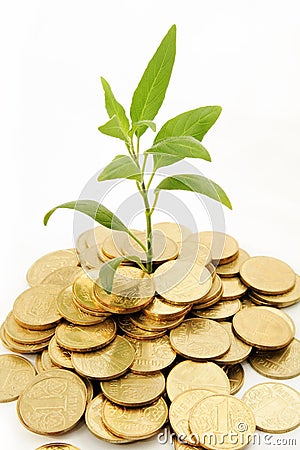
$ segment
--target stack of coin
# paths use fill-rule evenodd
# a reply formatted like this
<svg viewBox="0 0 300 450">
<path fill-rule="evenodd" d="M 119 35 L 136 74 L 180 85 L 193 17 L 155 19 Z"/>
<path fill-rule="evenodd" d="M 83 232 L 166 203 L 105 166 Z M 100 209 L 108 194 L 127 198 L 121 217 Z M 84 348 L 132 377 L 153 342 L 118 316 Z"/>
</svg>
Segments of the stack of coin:
<svg viewBox="0 0 300 450">
<path fill-rule="evenodd" d="M 4 346 L 16 353 L 36 353 L 36 370 L 25 358 L 14 355 L 0 355 L 1 402 L 18 399 L 17 410 L 21 424 L 35 433 L 51 435 L 68 431 L 83 417 L 89 430 L 99 438 L 112 443 L 126 443 L 151 437 L 161 429 L 168 419 L 177 439 L 174 444 L 177 450 L 191 450 L 202 445 L 206 448 L 230 448 L 230 442 L 219 443 L 220 424 L 216 417 L 222 417 L 222 433 L 237 433 L 236 450 L 250 441 L 256 427 L 267 432 L 284 432 L 299 426 L 299 415 L 291 415 L 282 422 L 278 419 L 283 399 L 294 406 L 299 400 L 299 394 L 281 383 L 265 383 L 252 387 L 240 401 L 234 396 L 242 387 L 245 377 L 243 366 L 247 360 L 260 375 L 281 380 L 300 375 L 300 342 L 295 337 L 295 325 L 290 316 L 279 309 L 297 303 L 300 299 L 300 277 L 285 263 L 269 257 L 250 257 L 231 236 L 220 233 L 204 232 L 193 234 L 183 227 L 161 222 L 155 226 L 156 233 L 154 273 L 150 276 L 132 263 L 122 264 L 116 271 L 111 295 L 99 283 L 99 268 L 112 257 L 131 253 L 144 258 L 135 241 L 126 235 L 99 227 L 84 233 L 77 239 L 77 249 L 62 250 L 43 256 L 28 270 L 27 279 L 31 287 L 19 296 L 1 327 L 0 334 Z M 262 415 L 259 405 L 267 398 L 272 398 L 272 412 L 265 404 Z M 141 241 L 145 242 L 145 232 L 133 230 Z M 213 436 L 213 444 L 204 440 L 208 432 Z M 67 444 L 55 444 L 57 448 L 73 448 Z"/>
</svg>

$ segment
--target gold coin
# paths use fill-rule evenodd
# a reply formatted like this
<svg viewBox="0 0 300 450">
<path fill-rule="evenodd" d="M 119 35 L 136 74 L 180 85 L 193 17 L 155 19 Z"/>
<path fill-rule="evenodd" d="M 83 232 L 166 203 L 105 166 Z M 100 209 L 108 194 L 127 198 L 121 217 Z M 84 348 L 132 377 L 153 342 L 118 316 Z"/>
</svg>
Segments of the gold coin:
<svg viewBox="0 0 300 450">
<path fill-rule="evenodd" d="M 294 339 L 288 346 L 280 350 L 264 351 L 257 351 L 250 356 L 249 361 L 251 365 L 257 372 L 266 377 L 277 379 L 288 379 L 300 375 L 300 340 Z"/>
<path fill-rule="evenodd" d="M 136 312 L 149 304 L 153 299 L 155 292 L 155 287 L 152 278 L 146 273 L 140 269 L 133 267 L 119 267 L 116 272 L 114 278 L 112 290 L 112 294 L 108 294 L 101 286 L 97 284 L 94 286 L 94 290 L 96 297 L 102 306 L 109 311 L 121 314 L 124 314 Z"/>
<path fill-rule="evenodd" d="M 68 249 L 66 250 L 60 250 L 47 254 L 43 256 L 34 263 L 30 268 L 27 273 L 27 280 L 30 286 L 36 286 L 40 284 L 49 274 L 60 268 L 68 266 L 78 266 L 78 259 L 77 254 L 75 249 Z"/>
<path fill-rule="evenodd" d="M 14 319 L 22 326 L 34 330 L 43 330 L 51 328 L 59 322 L 62 318 L 57 309 L 56 300 L 61 290 L 61 286 L 51 285 L 40 285 L 28 289 L 18 296 L 14 303 L 13 309 Z"/>
<path fill-rule="evenodd" d="M 134 348 L 126 338 L 119 336 L 117 336 L 112 343 L 104 347 L 103 349 L 86 353 L 81 353 L 73 352 L 71 356 L 73 365 L 75 369 L 80 375 L 95 379 L 106 380 L 110 380 L 122 375 L 132 365 L 134 358 Z"/>
<path fill-rule="evenodd" d="M 117 436 L 110 432 L 105 426 L 103 422 L 103 416 L 102 412 L 105 399 L 104 394 L 100 394 L 96 397 L 88 404 L 85 415 L 85 421 L 88 428 L 95 436 L 101 439 L 110 443 L 117 444 L 123 444 L 128 443 L 133 441 L 124 439 Z"/>
<path fill-rule="evenodd" d="M 231 236 L 222 232 L 210 231 L 199 232 L 200 242 L 210 249 L 212 256 L 212 261 L 219 265 L 226 264 L 234 260 L 238 257 L 239 253 L 239 246 L 236 240 Z"/>
<path fill-rule="evenodd" d="M 63 317 L 70 322 L 77 325 L 94 325 L 103 322 L 107 316 L 99 317 L 88 314 L 84 312 L 74 303 L 73 299 L 73 295 L 72 286 L 68 286 L 61 291 L 57 299 L 57 306 L 58 310 L 62 317 Z"/>
<path fill-rule="evenodd" d="M 147 307 L 143 309 L 143 314 L 147 315 L 149 318 L 153 319 L 166 320 L 170 320 L 178 318 L 188 313 L 191 308 L 190 304 L 186 306 L 184 305 L 173 305 L 169 303 L 164 302 L 161 298 L 155 297 L 153 301 Z"/>
<path fill-rule="evenodd" d="M 88 378 L 84 377 L 80 377 L 84 383 L 86 387 L 87 391 L 87 404 L 92 401 L 94 394 L 94 390 L 92 382 Z"/>
<path fill-rule="evenodd" d="M 248 259 L 250 258 L 250 256 L 245 250 L 241 249 L 239 249 L 239 253 L 237 258 L 233 260 L 233 261 L 226 264 L 218 265 L 216 268 L 217 274 L 223 278 L 238 276 L 239 274 L 240 268 L 243 263 Z"/>
<path fill-rule="evenodd" d="M 300 394 L 289 386 L 279 383 L 269 382 L 259 384 L 252 387 L 243 395 L 243 400 L 254 413 L 257 428 L 262 431 L 269 433 L 282 433 L 290 431 L 296 428 L 300 425 Z"/>
<path fill-rule="evenodd" d="M 76 447 L 70 444 L 60 443 L 50 443 L 52 444 L 48 444 L 42 445 L 43 446 L 37 448 L 36 450 L 79 450 L 78 447 Z"/>
<path fill-rule="evenodd" d="M 62 288 L 67 286 L 73 283 L 76 278 L 83 272 L 82 268 L 77 266 L 67 266 L 58 269 L 48 275 L 41 283 L 41 284 L 46 285 L 57 285 L 62 287 Z"/>
<path fill-rule="evenodd" d="M 95 269 L 99 270 L 103 264 L 103 262 L 101 258 L 101 253 L 99 247 L 96 245 L 92 247 L 89 247 L 80 252 L 79 257 L 80 263 L 83 268 L 90 269 Z"/>
<path fill-rule="evenodd" d="M 233 277 L 229 278 L 226 278 L 222 280 L 223 287 L 223 291 L 222 300 L 233 300 L 241 297 L 245 294 L 247 290 L 247 286 L 244 285 L 239 278 L 240 277 Z"/>
<path fill-rule="evenodd" d="M 44 369 L 41 362 L 41 357 L 42 353 L 38 353 L 36 356 L 35 363 L 36 372 L 39 374 L 45 371 L 44 370 Z"/>
<path fill-rule="evenodd" d="M 171 365 L 176 358 L 176 354 L 172 348 L 170 344 L 169 337 L 165 335 L 159 338 L 150 340 L 140 340 L 128 338 L 132 344 L 135 350 L 135 356 L 134 361 L 131 367 L 131 372 L 139 374 L 148 374 L 152 373 L 157 372 Z"/>
<path fill-rule="evenodd" d="M 245 296 L 241 298 L 241 309 L 245 309 L 251 307 L 256 306 L 255 303 L 252 302 L 251 297 L 248 292 Z"/>
<path fill-rule="evenodd" d="M 90 351 L 102 348 L 107 345 L 115 338 L 116 332 L 116 323 L 110 317 L 103 322 L 97 325 L 81 326 L 65 322 L 61 323 L 56 329 L 56 338 L 59 345 L 67 350 L 81 352 Z"/>
<path fill-rule="evenodd" d="M 285 319 L 272 311 L 272 308 L 267 308 L 259 306 L 241 310 L 233 317 L 233 328 L 238 337 L 248 344 L 261 349 L 277 349 L 285 347 L 291 342 L 294 336 L 292 332 L 290 323 Z"/>
<path fill-rule="evenodd" d="M 40 352 L 40 351 L 45 349 L 48 345 L 48 341 L 36 344 L 25 344 L 19 343 L 11 339 L 9 335 L 7 333 L 5 329 L 5 323 L 1 326 L 0 331 L 0 337 L 2 342 L 5 347 L 11 351 L 16 353 L 27 354 Z"/>
<path fill-rule="evenodd" d="M 130 320 L 137 326 L 148 331 L 162 331 L 173 328 L 177 327 L 184 319 L 184 316 L 171 320 L 162 320 L 152 319 L 148 316 L 146 315 L 142 312 L 130 316 Z"/>
<path fill-rule="evenodd" d="M 243 385 L 245 376 L 244 370 L 242 365 L 238 363 L 238 364 L 229 365 L 223 366 L 223 369 L 227 375 L 229 379 L 230 383 L 230 395 L 234 395 L 235 394 L 240 390 Z"/>
<path fill-rule="evenodd" d="M 247 359 L 251 352 L 252 347 L 245 343 L 241 340 L 233 333 L 232 326 L 231 322 L 221 322 L 220 325 L 226 330 L 230 337 L 231 344 L 229 350 L 226 354 L 221 357 L 215 359 L 217 363 L 230 364 L 235 364 L 243 361 Z"/>
<path fill-rule="evenodd" d="M 221 279 L 217 274 L 213 279 L 212 284 L 212 286 L 209 292 L 203 297 L 199 303 L 196 303 L 192 306 L 197 309 L 198 307 L 201 308 L 205 307 L 208 303 L 210 306 L 212 302 L 215 303 L 219 300 L 220 300 L 223 294 L 223 285 Z"/>
<path fill-rule="evenodd" d="M 117 319 L 120 329 L 128 336 L 135 339 L 139 339 L 143 340 L 154 339 L 163 336 L 166 332 L 165 330 L 161 331 L 147 331 L 140 328 L 135 325 L 131 320 L 129 315 L 120 315 Z"/>
<path fill-rule="evenodd" d="M 110 401 L 106 400 L 103 407 L 103 421 L 106 427 L 113 433 L 125 439 L 145 439 L 154 435 L 166 422 L 168 415 L 168 408 L 163 398 L 161 398 L 150 405 L 143 407 L 130 408 L 113 404 Z"/>
<path fill-rule="evenodd" d="M 155 281 L 156 289 L 157 293 L 167 301 L 179 305 L 187 305 L 197 302 L 208 294 L 212 286 L 212 279 L 208 270 L 203 266 L 199 265 L 195 265 L 191 268 L 184 262 L 177 260 L 175 261 L 169 261 L 163 264 L 156 269 L 153 276 Z"/>
<path fill-rule="evenodd" d="M 16 321 L 12 312 L 7 316 L 5 323 L 5 330 L 8 336 L 14 341 L 19 343 L 28 344 L 36 344 L 47 341 L 47 343 L 55 332 L 55 327 L 47 330 L 30 330 L 20 326 Z"/>
<path fill-rule="evenodd" d="M 225 354 L 230 349 L 230 338 L 227 331 L 218 323 L 208 319 L 193 318 L 185 320 L 182 324 L 175 329 L 171 330 L 170 335 L 170 341 L 173 348 L 180 355 L 193 360 L 205 360 L 219 357 Z"/>
<path fill-rule="evenodd" d="M 74 299 L 75 303 L 85 312 L 90 312 L 90 314 L 96 313 L 101 315 L 104 314 L 108 315 L 108 313 L 101 307 L 94 294 L 94 287 L 95 281 L 99 275 L 99 271 L 93 270 L 85 273 L 80 276 L 74 281 L 72 289 L 73 289 Z"/>
<path fill-rule="evenodd" d="M 18 399 L 17 408 L 18 415 L 21 422 L 28 429 L 38 434 L 44 434 L 49 435 L 61 433 L 68 431 L 76 425 L 82 416 L 85 410 L 87 397 L 87 391 L 84 382 L 76 375 L 71 372 L 60 369 L 53 369 L 37 376 L 25 389 Z"/>
<path fill-rule="evenodd" d="M 210 264 L 212 260 L 210 249 L 201 243 L 200 242 L 200 238 L 198 233 L 193 233 L 184 240 L 181 247 L 180 252 L 178 259 L 185 262 L 191 267 L 196 264 L 198 264 L 206 266 Z"/>
<path fill-rule="evenodd" d="M 231 317 L 235 315 L 241 308 L 241 304 L 240 300 L 236 299 L 237 300 L 230 300 L 220 301 L 209 307 L 204 309 L 194 309 L 193 307 L 192 313 L 196 316 L 200 318 L 204 318 L 218 320 L 223 320 Z"/>
<path fill-rule="evenodd" d="M 293 302 L 289 303 L 279 303 L 279 302 L 275 305 L 276 304 L 269 303 L 265 301 L 258 299 L 258 297 L 253 295 L 254 291 L 250 292 L 252 293 L 248 293 L 248 296 L 251 301 L 252 301 L 253 305 L 264 306 L 270 306 L 274 308 L 284 308 L 292 305 L 296 303 Z"/>
<path fill-rule="evenodd" d="M 237 398 L 227 395 L 214 395 L 203 399 L 194 407 L 190 415 L 189 425 L 192 433 L 199 438 L 198 444 L 204 445 L 208 449 L 220 449 L 224 448 L 234 450 L 243 448 L 250 443 L 256 428 L 255 419 L 252 411 L 246 404 Z"/>
<path fill-rule="evenodd" d="M 191 434 L 189 427 L 189 417 L 191 412 L 193 408 L 197 403 L 205 398 L 216 394 L 212 391 L 210 391 L 203 389 L 191 389 L 193 390 L 188 390 L 176 396 L 170 406 L 169 412 L 169 416 L 170 424 L 172 428 L 176 435 L 182 439 L 186 444 L 192 445 L 196 445 L 199 443 L 195 440 L 195 436 Z"/>
<path fill-rule="evenodd" d="M 123 244 L 124 239 L 128 236 L 125 232 L 114 231 L 103 240 L 101 248 L 103 252 L 107 257 L 112 259 L 113 258 L 119 257 L 124 255 L 122 250 Z M 143 232 L 141 232 L 137 230 L 131 230 L 135 235 L 140 236 L 138 235 Z"/>
<path fill-rule="evenodd" d="M 83 232 L 77 237 L 76 242 L 76 249 L 78 254 L 79 254 L 87 248 L 88 248 L 87 239 L 87 237 L 88 233 L 92 230 L 88 230 Z"/>
<path fill-rule="evenodd" d="M 71 360 L 71 355 L 69 351 L 59 346 L 58 344 L 55 336 L 53 336 L 49 344 L 48 349 L 49 356 L 51 360 L 55 365 L 68 369 L 73 369 L 74 367 Z"/>
<path fill-rule="evenodd" d="M 161 396 L 165 388 L 165 378 L 161 372 L 146 375 L 136 374 L 129 372 L 121 377 L 113 380 L 101 382 L 101 388 L 104 395 L 112 402 L 122 406 L 133 406 L 131 407 L 144 406 L 154 402 Z"/>
<path fill-rule="evenodd" d="M 109 228 L 107 228 L 101 225 L 99 225 L 91 229 L 86 232 L 86 243 L 88 247 L 92 247 L 95 245 L 102 245 L 102 244 L 106 237 L 111 236 L 113 232 L 115 236 L 116 231 L 113 231 Z"/>
<path fill-rule="evenodd" d="M 286 313 L 274 307 L 266 306 L 260 306 L 260 310 L 263 311 L 270 311 L 280 317 L 287 322 L 290 328 L 292 334 L 295 335 L 296 329 L 295 324 L 292 318 Z"/>
<path fill-rule="evenodd" d="M 60 368 L 54 363 L 53 363 L 50 357 L 48 349 L 46 349 L 42 352 L 41 357 L 41 365 L 43 369 L 42 371 L 46 371 L 50 369 Z"/>
<path fill-rule="evenodd" d="M 154 263 L 159 263 L 173 259 L 175 259 L 178 255 L 179 249 L 177 244 L 173 240 L 166 236 L 159 230 L 154 230 L 152 234 L 152 243 L 153 257 L 152 259 Z M 135 256 L 139 257 L 143 262 L 147 262 L 147 255 L 142 249 L 137 242 L 127 235 L 124 239 L 122 246 L 122 254 L 128 255 Z M 147 234 L 145 232 L 137 234 L 139 239 L 145 246 L 147 242 Z"/>
<path fill-rule="evenodd" d="M 240 269 L 240 275 L 243 282 L 254 290 L 260 293 L 274 295 L 283 294 L 291 290 L 295 286 L 296 280 L 296 276 L 293 270 L 285 263 L 275 258 L 262 256 L 258 256 L 250 258 L 243 263 Z"/>
<path fill-rule="evenodd" d="M 251 295 L 261 301 L 267 303 L 271 306 L 281 307 L 288 306 L 296 303 L 300 301 L 300 276 L 296 274 L 296 283 L 294 287 L 288 292 L 284 294 L 276 295 L 268 295 L 252 291 Z"/>
<path fill-rule="evenodd" d="M 26 387 L 31 380 L 35 377 L 36 373 L 35 369 L 31 363 L 26 359 L 20 356 L 8 354 L 0 354 L 0 403 L 13 401 L 16 400 Z"/>
<path fill-rule="evenodd" d="M 204 389 L 217 393 L 230 394 L 230 385 L 228 377 L 222 369 L 216 364 L 212 362 L 205 362 L 183 361 L 176 365 L 170 372 L 167 378 L 166 387 L 167 393 L 170 400 L 173 401 L 177 395 L 188 390 L 195 389 Z"/>
<path fill-rule="evenodd" d="M 161 223 L 157 223 L 153 224 L 153 230 L 157 230 L 161 231 L 164 235 L 171 239 L 176 243 L 180 245 L 187 238 L 191 235 L 191 230 L 185 226 L 181 224 L 179 224 L 172 222 L 159 222 Z"/>
</svg>

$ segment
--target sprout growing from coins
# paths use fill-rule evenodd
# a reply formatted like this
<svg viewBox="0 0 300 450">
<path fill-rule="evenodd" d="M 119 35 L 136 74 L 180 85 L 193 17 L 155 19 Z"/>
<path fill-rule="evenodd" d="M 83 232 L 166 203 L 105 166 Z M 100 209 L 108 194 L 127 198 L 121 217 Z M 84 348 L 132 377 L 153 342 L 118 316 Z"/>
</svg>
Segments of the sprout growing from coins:
<svg viewBox="0 0 300 450">
<path fill-rule="evenodd" d="M 135 180 L 136 187 L 143 200 L 146 225 L 145 236 L 130 230 L 117 216 L 103 205 L 93 200 L 79 200 L 62 204 L 52 209 L 45 216 L 43 224 L 47 225 L 49 218 L 57 208 L 73 209 L 85 214 L 111 230 L 125 232 L 131 243 L 124 255 L 107 261 L 100 269 L 100 281 L 106 292 L 111 292 L 114 275 L 120 264 L 128 262 L 134 263 L 149 274 L 153 273 L 153 261 L 156 243 L 152 223 L 152 218 L 161 190 L 183 190 L 202 194 L 219 202 L 231 209 L 231 202 L 221 187 L 210 179 L 198 174 L 177 174 L 164 178 L 152 191 L 152 182 L 157 171 L 163 167 L 169 166 L 186 158 L 198 158 L 211 162 L 210 156 L 202 143 L 202 139 L 218 118 L 221 112 L 221 106 L 209 106 L 197 108 L 180 114 L 167 121 L 156 134 L 151 147 L 142 152 L 141 147 L 141 138 L 147 130 L 156 132 L 155 118 L 163 102 L 172 72 L 176 51 L 176 28 L 174 24 L 163 39 L 147 67 L 132 97 L 129 119 L 123 107 L 116 99 L 108 82 L 103 77 L 101 80 L 105 96 L 105 105 L 109 118 L 108 122 L 98 128 L 100 132 L 123 141 L 127 154 L 117 155 L 99 175 L 98 181 L 121 179 Z M 151 171 L 146 173 L 146 166 L 151 161 Z"/>
</svg>

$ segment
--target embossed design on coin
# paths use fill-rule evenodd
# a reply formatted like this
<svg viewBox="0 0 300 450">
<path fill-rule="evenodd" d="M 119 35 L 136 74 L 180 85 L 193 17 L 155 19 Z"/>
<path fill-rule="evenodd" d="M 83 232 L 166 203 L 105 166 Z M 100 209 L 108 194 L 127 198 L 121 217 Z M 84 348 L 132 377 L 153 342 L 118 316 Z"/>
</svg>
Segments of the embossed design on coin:
<svg viewBox="0 0 300 450">
<path fill-rule="evenodd" d="M 203 389 L 192 389 L 194 390 L 189 390 L 182 393 L 177 396 L 176 397 L 171 404 L 169 412 L 170 423 L 172 428 L 178 437 L 180 436 L 185 443 L 191 445 L 197 444 L 194 439 L 195 437 L 191 434 L 189 426 L 189 417 L 192 410 L 195 405 L 200 401 L 207 397 L 215 394 L 214 392 Z"/>
<path fill-rule="evenodd" d="M 236 334 L 245 342 L 258 348 L 265 349 L 276 349 L 285 347 L 291 342 L 294 337 L 289 322 L 273 311 L 272 308 L 258 307 L 249 307 L 238 312 L 233 319 L 233 328 Z"/>
<path fill-rule="evenodd" d="M 226 330 L 218 323 L 208 319 L 196 319 L 186 319 L 180 326 L 170 331 L 170 341 L 174 350 L 181 355 L 189 359 L 199 360 L 216 358 L 225 354 L 230 349 L 230 338 Z"/>
<path fill-rule="evenodd" d="M 294 429 L 300 425 L 300 394 L 295 390 L 285 384 L 277 383 L 263 383 L 251 387 L 244 395 L 242 399 L 249 407 L 253 411 L 258 429 L 270 433 L 282 433 L 290 431 Z"/>
<path fill-rule="evenodd" d="M 228 377 L 222 369 L 216 364 L 212 362 L 205 362 L 183 361 L 176 365 L 170 372 L 167 378 L 166 386 L 167 394 L 172 402 L 176 396 L 185 391 L 193 389 L 205 389 L 217 393 L 230 394 L 230 385 Z"/>
<path fill-rule="evenodd" d="M 143 406 L 153 402 L 161 396 L 165 387 L 165 380 L 163 374 L 160 372 L 154 374 L 142 375 L 129 372 L 121 377 L 110 381 L 101 382 L 101 387 L 105 396 L 111 401 L 122 406 Z"/>
<path fill-rule="evenodd" d="M 105 426 L 103 422 L 103 415 L 102 411 L 105 398 L 103 394 L 100 394 L 92 400 L 88 405 L 85 415 L 85 421 L 88 428 L 94 435 L 103 440 L 111 443 L 118 444 L 122 444 L 127 443 L 132 441 L 130 440 L 121 438 L 115 435 L 108 430 Z"/>
<path fill-rule="evenodd" d="M 27 280 L 30 286 L 34 286 L 38 285 L 51 273 L 60 268 L 67 266 L 78 266 L 78 259 L 77 254 L 75 249 L 67 249 L 65 250 L 60 250 L 47 254 L 43 256 L 34 263 L 30 268 L 27 273 Z"/>
<path fill-rule="evenodd" d="M 77 266 L 66 266 L 68 267 L 63 267 L 58 269 L 51 273 L 43 280 L 41 284 L 45 284 L 46 285 L 50 284 L 57 285 L 61 286 L 62 288 L 67 286 L 73 283 L 76 278 L 83 272 L 82 268 Z"/>
<path fill-rule="evenodd" d="M 296 276 L 293 270 L 285 263 L 275 258 L 262 256 L 258 256 L 250 258 L 243 263 L 240 269 L 240 276 L 245 284 L 258 292 L 268 294 L 273 294 L 273 295 L 286 293 L 294 287 L 296 282 Z"/>
<path fill-rule="evenodd" d="M 191 431 L 199 438 L 198 444 L 202 444 L 208 449 L 219 449 L 224 448 L 232 450 L 237 450 L 242 448 L 249 444 L 255 431 L 255 418 L 250 408 L 242 401 L 234 397 L 227 395 L 214 395 L 201 400 L 194 408 L 191 413 L 189 422 Z"/>
<path fill-rule="evenodd" d="M 51 435 L 68 431 L 76 425 L 85 411 L 87 396 L 87 392 L 84 382 L 76 375 L 62 369 L 53 369 L 37 376 L 27 387 L 19 397 L 17 405 L 17 411 L 20 419 L 23 425 L 35 433 Z"/>
<path fill-rule="evenodd" d="M 35 377 L 36 373 L 34 368 L 32 364 L 26 359 L 20 356 L 7 354 L 0 354 L 0 402 L 8 402 L 16 400 L 26 387 L 31 380 Z"/>
<path fill-rule="evenodd" d="M 81 326 L 68 323 L 61 323 L 56 329 L 56 338 L 59 345 L 67 350 L 80 352 L 96 350 L 110 343 L 114 338 L 116 334 L 116 324 L 114 320 L 109 318 L 97 325 Z"/>
<path fill-rule="evenodd" d="M 131 371 L 135 373 L 142 374 L 146 374 L 156 372 L 161 370 L 167 367 L 172 364 L 176 357 L 176 354 L 172 348 L 168 336 L 163 336 L 160 338 L 149 340 L 137 340 L 130 338 L 128 338 L 131 343 L 135 349 L 135 358 L 133 363 L 131 367 Z"/>
<path fill-rule="evenodd" d="M 104 404 L 103 409 L 103 419 L 104 423 L 110 431 L 119 436 L 128 439 L 145 439 L 153 435 L 163 426 L 167 419 L 168 415 L 168 408 L 162 397 L 160 399 L 148 406 L 143 407 L 129 408 L 116 405 L 107 400 Z"/>
<path fill-rule="evenodd" d="M 282 349 L 269 351 L 257 351 L 251 355 L 249 360 L 252 367 L 259 373 L 267 377 L 277 379 L 288 379 L 300 375 L 300 341 L 294 338 L 293 341 L 286 347 Z"/>
<path fill-rule="evenodd" d="M 61 286 L 51 285 L 40 285 L 28 289 L 18 296 L 14 303 L 13 312 L 15 320 L 22 326 L 34 330 L 40 330 L 52 328 L 55 324 L 59 322 L 62 318 L 57 309 L 56 300 L 61 290 Z"/>
<path fill-rule="evenodd" d="M 49 356 L 52 361 L 55 365 L 69 369 L 73 369 L 74 367 L 71 360 L 71 355 L 69 351 L 59 346 L 58 344 L 55 336 L 53 336 L 49 344 L 48 349 Z"/>
<path fill-rule="evenodd" d="M 100 350 L 86 353 L 79 353 L 73 352 L 71 358 L 76 371 L 81 375 L 96 379 L 105 380 L 113 379 L 123 374 L 132 365 L 135 355 L 134 348 L 126 338 L 119 336 L 117 336 L 112 343 Z"/>
</svg>

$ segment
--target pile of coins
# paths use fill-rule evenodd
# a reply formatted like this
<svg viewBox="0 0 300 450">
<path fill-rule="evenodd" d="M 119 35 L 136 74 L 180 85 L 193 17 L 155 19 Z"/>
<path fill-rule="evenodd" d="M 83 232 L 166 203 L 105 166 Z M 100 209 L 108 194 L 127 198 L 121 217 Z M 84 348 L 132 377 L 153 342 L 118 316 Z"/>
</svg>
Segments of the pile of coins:
<svg viewBox="0 0 300 450">
<path fill-rule="evenodd" d="M 99 280 L 99 269 L 105 262 L 117 256 L 134 255 L 145 261 L 146 256 L 134 240 L 123 233 L 112 234 L 111 230 L 99 227 L 81 234 L 74 249 L 60 250 L 44 256 L 34 263 L 27 273 L 27 280 L 31 287 L 19 295 L 0 330 L 2 344 L 14 353 L 25 354 L 37 353 L 35 367 L 24 357 L 12 354 L 0 355 L 0 369 L 1 379 L 0 402 L 17 400 L 17 413 L 21 423 L 32 432 L 52 436 L 65 432 L 76 426 L 84 416 L 87 428 L 98 438 L 117 444 L 146 439 L 158 433 L 168 422 L 177 437 L 174 443 L 176 449 L 187 450 L 194 446 L 216 449 L 240 449 L 250 442 L 256 428 L 271 433 L 290 431 L 300 425 L 300 394 L 284 383 L 268 382 L 251 387 L 240 400 L 234 396 L 244 384 L 244 372 L 242 362 L 247 360 L 257 372 L 269 378 L 281 380 L 298 376 L 300 372 L 300 342 L 296 339 L 294 322 L 281 308 L 300 302 L 300 279 L 288 265 L 274 258 L 262 256 L 250 257 L 231 236 L 222 233 L 204 232 L 192 234 L 184 227 L 169 222 L 154 225 L 153 248 L 154 274 L 148 274 L 127 261 L 116 270 L 111 295 L 104 290 Z M 50 444 L 40 448 L 76 448 L 65 444 Z M 132 230 L 141 241 L 145 242 L 145 232 Z"/>
</svg>

